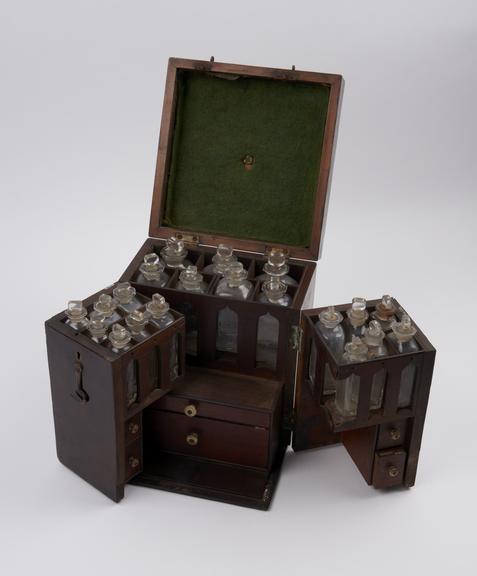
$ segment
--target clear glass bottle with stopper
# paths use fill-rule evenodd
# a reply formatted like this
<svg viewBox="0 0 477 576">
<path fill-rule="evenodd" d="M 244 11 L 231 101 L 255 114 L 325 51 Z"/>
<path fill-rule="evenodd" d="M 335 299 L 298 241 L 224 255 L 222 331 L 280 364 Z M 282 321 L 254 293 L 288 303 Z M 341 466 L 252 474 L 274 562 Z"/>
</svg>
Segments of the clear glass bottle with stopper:
<svg viewBox="0 0 477 576">
<path fill-rule="evenodd" d="M 68 302 L 67 308 L 65 312 L 67 318 L 65 323 L 72 328 L 77 331 L 82 331 L 88 326 L 87 311 L 83 305 L 82 301 L 78 300 L 73 300 Z"/>
<path fill-rule="evenodd" d="M 106 332 L 107 330 L 107 326 L 104 315 L 94 310 L 90 315 L 89 320 L 89 324 L 88 331 L 90 338 L 94 341 L 99 344 L 107 340 Z"/>
<path fill-rule="evenodd" d="M 297 281 L 293 279 L 289 274 L 288 276 L 289 268 L 287 262 L 287 258 L 286 254 L 283 250 L 275 248 L 270 251 L 267 261 L 263 267 L 263 273 L 256 278 L 260 281 L 264 281 L 268 280 L 270 276 L 277 277 L 287 285 L 294 286 L 298 285 Z"/>
<path fill-rule="evenodd" d="M 368 359 L 373 360 L 388 355 L 388 350 L 384 342 L 385 334 L 380 323 L 376 320 L 371 320 L 368 327 L 365 330 L 363 339 L 368 348 Z M 375 410 L 381 408 L 383 399 L 384 388 L 386 376 L 386 370 L 383 368 L 374 373 L 371 387 L 370 404 L 370 409 Z"/>
<path fill-rule="evenodd" d="M 175 236 L 171 236 L 166 241 L 166 246 L 161 251 L 161 255 L 167 268 L 176 269 L 184 269 L 192 264 L 187 258 L 188 252 L 184 245 L 183 240 Z"/>
<path fill-rule="evenodd" d="M 410 318 L 407 314 L 403 314 L 400 322 L 394 322 L 391 326 L 393 332 L 386 337 L 394 344 L 400 354 L 410 353 L 420 350 L 419 346 L 414 338 L 417 331 L 413 325 Z M 410 361 L 410 363 L 402 369 L 401 374 L 400 386 L 398 400 L 398 407 L 402 408 L 410 406 L 412 399 L 416 374 L 416 365 L 414 361 Z"/>
<path fill-rule="evenodd" d="M 174 322 L 174 317 L 170 312 L 170 308 L 169 304 L 162 295 L 155 293 L 152 297 L 151 301 L 146 304 L 146 310 L 150 315 L 150 323 L 162 330 Z"/>
<path fill-rule="evenodd" d="M 128 282 L 120 282 L 113 290 L 113 294 L 114 298 L 118 301 L 118 307 L 125 311 L 129 313 L 141 306 L 142 304 L 136 294 L 136 289 Z"/>
<path fill-rule="evenodd" d="M 212 258 L 212 263 L 203 268 L 202 272 L 205 273 L 216 274 L 224 276 L 226 271 L 232 262 L 237 261 L 236 257 L 233 253 L 233 248 L 227 245 L 223 244 L 219 244 L 217 247 L 216 254 Z"/>
<path fill-rule="evenodd" d="M 337 361 L 341 360 L 344 351 L 345 337 L 341 324 L 343 317 L 340 312 L 335 310 L 334 306 L 330 306 L 319 314 L 319 320 L 315 325 L 315 329 L 327 343 L 332 353 Z M 334 380 L 328 365 L 326 365 L 324 376 L 324 385 L 323 390 L 324 394 L 330 394 L 335 391 Z M 316 370 L 317 354 L 317 350 L 314 345 L 311 350 L 309 371 L 313 378 Z"/>
<path fill-rule="evenodd" d="M 258 298 L 259 302 L 267 303 L 284 306 L 291 306 L 292 298 L 287 293 L 287 285 L 278 277 L 271 277 L 262 284 L 262 291 Z"/>
<path fill-rule="evenodd" d="M 136 282 L 143 284 L 156 287 L 164 287 L 167 283 L 169 279 L 169 275 L 164 272 L 165 265 L 160 259 L 158 255 L 154 253 L 149 253 L 144 256 L 144 260 L 139 267 L 139 272 Z"/>
<path fill-rule="evenodd" d="M 346 324 L 347 340 L 351 341 L 353 336 L 362 337 L 364 334 L 365 324 L 368 318 L 368 313 L 366 309 L 366 299 L 357 297 L 352 299 L 352 305 L 347 311 L 347 319 Z"/>
<path fill-rule="evenodd" d="M 125 327 L 120 324 L 114 324 L 112 327 L 108 337 L 112 350 L 117 353 L 123 352 L 128 350 L 131 346 L 131 334 Z"/>
<path fill-rule="evenodd" d="M 252 288 L 252 283 L 247 280 L 248 273 L 243 267 L 242 262 L 232 262 L 225 273 L 225 277 L 218 283 L 215 292 L 218 296 L 242 299 L 246 299 Z"/>
<path fill-rule="evenodd" d="M 197 267 L 193 265 L 189 265 L 186 269 L 182 270 L 179 276 L 179 280 L 176 287 L 179 291 L 180 290 L 188 292 L 205 293 L 207 290 L 207 285 L 205 281 L 203 281 L 203 276 L 198 271 Z"/>
<path fill-rule="evenodd" d="M 356 374 L 352 374 L 345 379 L 336 381 L 335 385 L 336 389 L 335 402 L 336 410 L 345 418 L 352 418 L 356 416 L 358 407 L 360 379 Z M 344 362 L 349 363 L 362 362 L 367 360 L 368 350 L 367 346 L 360 337 L 353 336 L 352 341 L 345 344 L 343 358 Z"/>
<path fill-rule="evenodd" d="M 150 313 L 147 311 L 143 311 L 138 309 L 130 313 L 126 318 L 126 324 L 129 329 L 134 340 L 141 341 L 149 337 L 149 334 L 146 329 L 146 326 L 150 318 Z"/>
<path fill-rule="evenodd" d="M 382 329 L 386 332 L 390 330 L 392 323 L 396 320 L 395 316 L 396 308 L 390 295 L 383 295 L 381 301 L 376 305 L 376 309 L 371 313 L 371 317 L 376 320 L 381 324 Z"/>
<path fill-rule="evenodd" d="M 117 305 L 118 303 L 116 299 L 112 297 L 108 294 L 101 294 L 98 299 L 94 304 L 94 310 L 100 313 L 104 316 L 106 325 L 109 326 L 121 320 L 121 316 L 116 312 Z"/>
</svg>

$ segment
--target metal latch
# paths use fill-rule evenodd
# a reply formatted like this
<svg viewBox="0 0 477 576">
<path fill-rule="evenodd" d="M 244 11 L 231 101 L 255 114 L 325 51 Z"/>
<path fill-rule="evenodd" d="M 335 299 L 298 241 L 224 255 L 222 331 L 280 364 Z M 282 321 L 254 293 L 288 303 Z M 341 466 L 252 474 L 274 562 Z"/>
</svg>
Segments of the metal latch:
<svg viewBox="0 0 477 576">
<path fill-rule="evenodd" d="M 301 327 L 297 325 L 292 325 L 291 328 L 289 341 L 290 349 L 296 351 L 300 350 L 303 336 L 303 331 Z"/>
</svg>

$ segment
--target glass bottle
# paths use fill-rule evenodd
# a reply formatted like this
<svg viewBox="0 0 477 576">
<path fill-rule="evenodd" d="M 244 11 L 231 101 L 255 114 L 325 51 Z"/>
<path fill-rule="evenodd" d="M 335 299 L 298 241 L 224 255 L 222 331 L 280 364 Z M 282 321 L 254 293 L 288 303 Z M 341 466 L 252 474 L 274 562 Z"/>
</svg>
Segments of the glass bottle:
<svg viewBox="0 0 477 576">
<path fill-rule="evenodd" d="M 198 271 L 197 267 L 193 265 L 189 265 L 189 266 L 180 272 L 179 279 L 176 289 L 188 292 L 205 293 L 207 289 L 207 285 L 205 281 L 203 281 L 203 276 Z"/>
<path fill-rule="evenodd" d="M 75 331 L 80 331 L 84 329 L 88 326 L 87 311 L 83 305 L 82 301 L 77 300 L 69 301 L 65 313 L 67 317 L 66 324 L 72 327 Z"/>
<path fill-rule="evenodd" d="M 128 282 L 119 282 L 113 291 L 113 295 L 118 302 L 118 307 L 125 311 L 129 313 L 141 306 L 142 304 L 136 295 L 136 289 Z"/>
<path fill-rule="evenodd" d="M 368 313 L 366 309 L 366 299 L 357 297 L 353 298 L 351 307 L 347 311 L 347 320 L 346 324 L 347 340 L 351 341 L 353 336 L 361 337 L 364 335 L 365 325 L 368 318 Z"/>
<path fill-rule="evenodd" d="M 287 286 L 279 277 L 271 277 L 262 284 L 262 291 L 259 297 L 259 302 L 269 303 L 284 306 L 291 306 L 292 298 L 287 293 Z"/>
<path fill-rule="evenodd" d="M 162 330 L 174 322 L 174 318 L 169 310 L 170 308 L 169 304 L 162 295 L 157 293 L 152 295 L 151 301 L 146 304 L 146 310 L 150 315 L 150 323 Z"/>
<path fill-rule="evenodd" d="M 184 269 L 192 264 L 186 257 L 188 253 L 187 249 L 185 249 L 184 242 L 179 238 L 175 236 L 171 236 L 166 241 L 166 246 L 161 251 L 161 255 L 167 268 L 176 269 Z"/>
<path fill-rule="evenodd" d="M 116 312 L 116 308 L 118 303 L 116 299 L 107 294 L 101 294 L 98 299 L 94 304 L 94 310 L 102 314 L 105 318 L 105 322 L 108 327 L 115 323 L 121 320 L 121 316 Z"/>
<path fill-rule="evenodd" d="M 106 332 L 107 330 L 107 326 L 104 315 L 94 310 L 90 315 L 89 321 L 89 325 L 88 330 L 90 338 L 94 341 L 99 344 L 107 340 Z"/>
<path fill-rule="evenodd" d="M 230 264 L 225 273 L 225 277 L 218 283 L 215 292 L 218 296 L 242 299 L 246 299 L 252 288 L 252 283 L 247 280 L 248 273 L 243 267 L 242 262 L 234 262 Z"/>
<path fill-rule="evenodd" d="M 319 321 L 315 324 L 315 328 L 326 342 L 331 350 L 336 360 L 340 360 L 343 354 L 345 341 L 344 331 L 341 325 L 343 318 L 342 314 L 338 311 L 335 310 L 334 306 L 330 306 L 319 314 Z"/>
<path fill-rule="evenodd" d="M 223 244 L 219 244 L 217 247 L 216 254 L 212 258 L 212 263 L 203 268 L 202 272 L 204 273 L 217 274 L 223 276 L 231 263 L 236 261 L 237 259 L 233 252 L 233 248 L 227 245 Z"/>
<path fill-rule="evenodd" d="M 150 318 L 149 312 L 137 309 L 130 313 L 126 318 L 126 324 L 130 331 L 133 338 L 137 341 L 141 341 L 149 337 L 149 334 L 146 330 L 146 326 Z"/>
<path fill-rule="evenodd" d="M 386 332 L 391 330 L 391 324 L 396 320 L 395 316 L 396 308 L 390 295 L 383 295 L 381 302 L 376 305 L 376 309 L 371 313 L 371 317 L 376 320 L 381 324 L 382 329 Z"/>
<path fill-rule="evenodd" d="M 270 276 L 277 277 L 288 286 L 296 286 L 299 284 L 292 277 L 288 275 L 289 268 L 286 255 L 284 251 L 280 249 L 272 249 L 268 256 L 267 262 L 263 265 L 263 273 L 256 278 L 260 281 L 266 281 Z"/>
<path fill-rule="evenodd" d="M 353 373 L 345 379 L 336 381 L 335 386 L 336 386 L 335 405 L 339 413 L 345 418 L 352 418 L 356 416 L 358 406 L 360 379 L 357 375 Z M 368 349 L 366 344 L 359 337 L 353 336 L 352 341 L 345 344 L 343 358 L 346 363 L 362 362 L 367 360 Z"/>
<path fill-rule="evenodd" d="M 410 318 L 407 314 L 403 314 L 400 322 L 394 322 L 391 326 L 393 332 L 386 337 L 395 345 L 399 353 L 411 353 L 419 350 L 419 346 L 414 338 L 417 330 L 412 324 Z M 401 372 L 400 386 L 398 398 L 398 407 L 402 408 L 410 406 L 412 399 L 416 374 L 416 363 L 412 360 L 408 365 L 403 368 Z"/>
<path fill-rule="evenodd" d="M 384 342 L 385 334 L 380 323 L 376 320 L 371 320 L 368 327 L 366 328 L 363 340 L 368 347 L 368 359 L 372 360 L 378 358 L 388 356 L 388 350 Z M 383 399 L 384 388 L 386 376 L 386 370 L 383 368 L 374 373 L 371 387 L 370 404 L 370 409 L 374 410 L 381 408 Z"/>
<path fill-rule="evenodd" d="M 136 281 L 139 283 L 156 287 L 162 287 L 166 285 L 169 279 L 169 275 L 164 272 L 165 265 L 160 259 L 158 255 L 154 253 L 149 253 L 144 256 L 144 260 L 139 269 L 139 273 Z"/>
<path fill-rule="evenodd" d="M 108 336 L 112 350 L 117 353 L 128 350 L 131 346 L 131 335 L 129 331 L 123 326 L 119 324 L 114 324 Z"/>
<path fill-rule="evenodd" d="M 416 334 L 416 328 L 412 325 L 410 317 L 406 314 L 403 314 L 401 322 L 395 322 L 391 325 L 392 333 L 388 335 L 388 339 L 395 345 L 399 353 L 415 352 L 419 350 L 419 347 L 413 336 Z"/>
</svg>

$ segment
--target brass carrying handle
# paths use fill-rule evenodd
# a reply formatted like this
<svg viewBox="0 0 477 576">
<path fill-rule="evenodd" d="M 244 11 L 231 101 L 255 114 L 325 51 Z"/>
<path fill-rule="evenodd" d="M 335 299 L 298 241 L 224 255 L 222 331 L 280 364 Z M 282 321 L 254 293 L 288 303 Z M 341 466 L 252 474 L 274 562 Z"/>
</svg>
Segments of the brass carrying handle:
<svg viewBox="0 0 477 576">
<path fill-rule="evenodd" d="M 184 411 L 185 415 L 189 417 L 195 417 L 197 413 L 197 407 L 193 404 L 187 404 L 189 405 L 185 406 Z"/>
<path fill-rule="evenodd" d="M 71 395 L 74 399 L 83 404 L 87 403 L 89 401 L 89 397 L 88 393 L 84 389 L 82 383 L 82 375 L 83 367 L 81 363 L 77 359 L 74 363 L 74 373 L 75 389 Z"/>
<path fill-rule="evenodd" d="M 186 441 L 189 446 L 195 446 L 198 444 L 199 440 L 198 434 L 194 432 L 195 433 L 191 433 L 186 436 Z"/>
</svg>

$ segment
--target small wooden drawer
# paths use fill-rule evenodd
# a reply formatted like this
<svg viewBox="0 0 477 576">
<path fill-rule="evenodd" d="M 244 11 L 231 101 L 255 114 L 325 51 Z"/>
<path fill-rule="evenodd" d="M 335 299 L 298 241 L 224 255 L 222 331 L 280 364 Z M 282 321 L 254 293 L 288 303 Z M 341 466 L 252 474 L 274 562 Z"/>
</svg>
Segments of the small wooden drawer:
<svg viewBox="0 0 477 576">
<path fill-rule="evenodd" d="M 192 420 L 197 417 L 202 417 L 255 426 L 268 428 L 270 425 L 270 413 L 263 412 L 208 402 L 169 394 L 163 397 L 152 405 L 153 408 L 172 412 L 187 416 Z"/>
<path fill-rule="evenodd" d="M 407 420 L 401 420 L 383 424 L 379 426 L 376 449 L 379 450 L 401 446 L 404 444 L 406 434 Z"/>
<path fill-rule="evenodd" d="M 182 414 L 156 410 L 148 410 L 144 415 L 144 435 L 147 440 L 146 449 L 148 455 L 156 450 L 177 453 L 258 468 L 268 468 L 270 459 L 270 434 L 268 428 L 244 425 L 198 417 L 192 418 Z"/>
<path fill-rule="evenodd" d="M 373 473 L 373 479 L 372 483 L 375 488 L 386 488 L 403 484 L 404 475 L 407 455 L 405 450 L 401 449 L 378 450 L 375 454 Z"/>
<path fill-rule="evenodd" d="M 136 440 L 141 436 L 142 431 L 141 412 L 133 417 L 126 421 L 125 426 L 125 445 Z"/>
<path fill-rule="evenodd" d="M 142 448 L 142 442 L 140 438 L 127 446 L 125 452 L 125 481 L 127 481 L 137 474 L 141 472 L 143 467 Z"/>
</svg>

